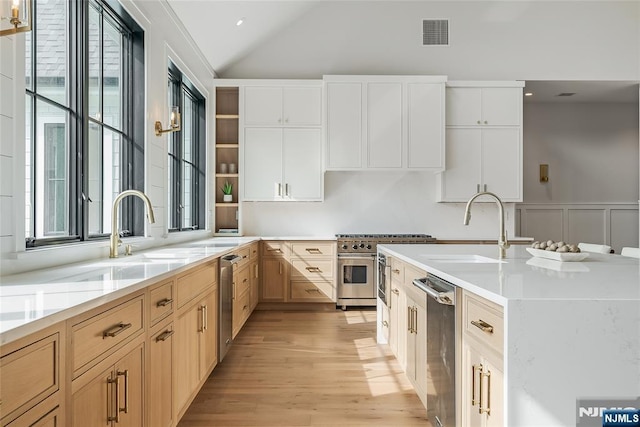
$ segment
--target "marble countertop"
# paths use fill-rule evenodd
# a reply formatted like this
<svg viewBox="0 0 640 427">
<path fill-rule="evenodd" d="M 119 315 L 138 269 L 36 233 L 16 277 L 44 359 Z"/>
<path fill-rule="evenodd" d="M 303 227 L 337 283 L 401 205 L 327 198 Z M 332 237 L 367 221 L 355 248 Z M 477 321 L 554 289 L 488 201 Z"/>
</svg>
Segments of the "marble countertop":
<svg viewBox="0 0 640 427">
<path fill-rule="evenodd" d="M 623 300 L 640 301 L 640 260 L 616 255 L 590 253 L 588 258 L 580 262 L 565 262 L 533 257 L 525 250 L 526 246 L 513 246 L 507 250 L 507 258 L 501 262 L 497 262 L 498 249 L 496 245 L 379 245 L 378 250 L 399 258 L 463 288 L 504 306 L 511 300 Z M 494 262 L 473 262 L 472 255 L 488 258 Z"/>
<path fill-rule="evenodd" d="M 260 237 L 219 237 L 208 239 L 188 242 L 150 250 L 129 256 L 85 262 L 4 277 L 0 277 L 0 344 L 4 344 L 48 326 L 109 302 L 145 287 L 154 282 L 232 251 L 238 247 L 256 241 L 260 241 Z"/>
</svg>

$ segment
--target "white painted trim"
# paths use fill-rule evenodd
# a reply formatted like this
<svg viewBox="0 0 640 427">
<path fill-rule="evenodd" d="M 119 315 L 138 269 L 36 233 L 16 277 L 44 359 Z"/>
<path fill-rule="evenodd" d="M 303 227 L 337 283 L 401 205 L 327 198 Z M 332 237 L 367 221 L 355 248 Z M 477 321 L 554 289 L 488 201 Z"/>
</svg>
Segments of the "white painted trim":
<svg viewBox="0 0 640 427">
<path fill-rule="evenodd" d="M 396 83 L 400 82 L 405 83 L 411 82 L 416 83 L 438 83 L 447 82 L 447 76 L 441 75 L 323 75 L 323 82 L 335 82 L 339 83 L 344 82 L 365 83 L 376 82 L 391 82 Z"/>
<path fill-rule="evenodd" d="M 447 81 L 446 84 L 447 87 L 477 87 L 481 88 L 492 87 L 525 87 L 525 81 Z"/>
</svg>

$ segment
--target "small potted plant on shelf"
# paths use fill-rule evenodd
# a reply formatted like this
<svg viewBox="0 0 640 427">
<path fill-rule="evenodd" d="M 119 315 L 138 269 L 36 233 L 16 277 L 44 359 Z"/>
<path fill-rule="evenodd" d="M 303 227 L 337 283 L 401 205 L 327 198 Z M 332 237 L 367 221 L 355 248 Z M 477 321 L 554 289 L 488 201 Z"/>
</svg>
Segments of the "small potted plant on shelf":
<svg viewBox="0 0 640 427">
<path fill-rule="evenodd" d="M 224 185 L 220 188 L 223 194 L 223 201 L 226 202 L 232 202 L 232 191 L 233 187 L 232 184 L 227 181 L 226 181 Z"/>
</svg>

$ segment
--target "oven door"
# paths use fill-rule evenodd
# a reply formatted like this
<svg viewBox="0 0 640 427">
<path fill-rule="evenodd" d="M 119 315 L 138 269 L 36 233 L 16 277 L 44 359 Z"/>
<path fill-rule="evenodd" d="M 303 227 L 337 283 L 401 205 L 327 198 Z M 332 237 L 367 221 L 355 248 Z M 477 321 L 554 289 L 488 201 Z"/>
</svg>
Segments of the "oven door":
<svg viewBox="0 0 640 427">
<path fill-rule="evenodd" d="M 374 277 L 375 261 L 375 255 L 342 255 L 338 257 L 339 278 L 338 279 L 338 298 L 376 298 L 376 289 Z"/>
</svg>

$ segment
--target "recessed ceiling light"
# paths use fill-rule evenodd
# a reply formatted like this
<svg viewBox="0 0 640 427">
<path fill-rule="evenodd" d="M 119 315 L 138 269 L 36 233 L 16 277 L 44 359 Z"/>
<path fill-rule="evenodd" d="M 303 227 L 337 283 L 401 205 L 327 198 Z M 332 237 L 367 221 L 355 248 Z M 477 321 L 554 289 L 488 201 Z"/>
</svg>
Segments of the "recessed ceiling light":
<svg viewBox="0 0 640 427">
<path fill-rule="evenodd" d="M 526 92 L 525 91 L 524 96 L 533 96 L 533 92 Z"/>
<path fill-rule="evenodd" d="M 245 18 L 244 17 L 240 19 L 236 22 L 236 25 L 239 26 L 243 24 Z"/>
</svg>

